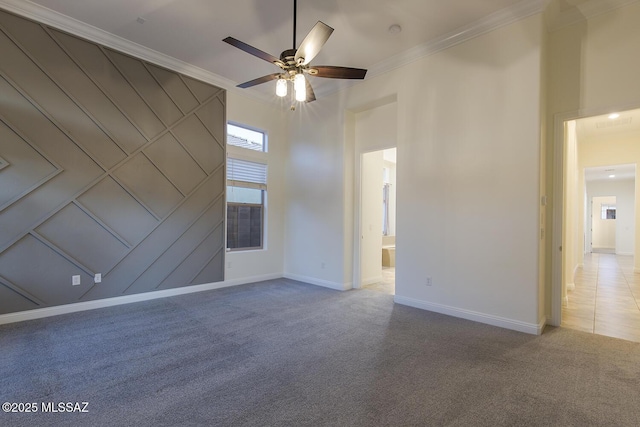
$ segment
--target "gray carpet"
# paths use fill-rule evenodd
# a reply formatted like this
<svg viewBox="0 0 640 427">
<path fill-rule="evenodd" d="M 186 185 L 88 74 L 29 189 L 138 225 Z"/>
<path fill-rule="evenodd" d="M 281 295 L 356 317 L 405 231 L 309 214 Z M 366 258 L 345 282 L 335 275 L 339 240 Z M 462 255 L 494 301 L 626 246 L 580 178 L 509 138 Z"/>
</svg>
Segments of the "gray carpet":
<svg viewBox="0 0 640 427">
<path fill-rule="evenodd" d="M 88 413 L 0 413 L 0 426 L 153 426 L 172 425 L 251 426 L 373 426 L 377 425 L 534 426 L 640 425 L 640 344 L 564 329 L 550 329 L 537 337 L 393 304 L 392 296 L 366 290 L 339 292 L 287 280 L 279 280 L 0 326 L 0 402 L 89 402 Z"/>
</svg>

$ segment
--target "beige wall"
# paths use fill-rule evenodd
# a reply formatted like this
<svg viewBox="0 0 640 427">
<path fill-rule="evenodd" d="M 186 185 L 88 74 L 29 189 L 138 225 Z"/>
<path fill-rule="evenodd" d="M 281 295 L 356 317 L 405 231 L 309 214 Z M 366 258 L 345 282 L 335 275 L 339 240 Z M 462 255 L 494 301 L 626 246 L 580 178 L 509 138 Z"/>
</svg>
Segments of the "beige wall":
<svg viewBox="0 0 640 427">
<path fill-rule="evenodd" d="M 291 143 L 291 165 L 286 267 L 299 276 L 317 278 L 333 284 L 343 281 L 343 268 L 321 271 L 315 265 L 321 257 L 337 256 L 340 260 L 350 256 L 340 238 L 333 238 L 331 230 L 346 230 L 342 208 L 347 206 L 342 193 L 325 191 L 330 187 L 335 190 L 355 167 L 348 154 L 356 144 L 349 131 L 350 111 L 362 111 L 387 99 L 397 98 L 397 144 L 398 166 L 396 280 L 396 302 L 535 333 L 541 320 L 538 314 L 539 278 L 540 116 L 542 16 L 534 16 L 486 34 L 383 75 L 369 79 L 346 90 L 309 105 L 307 116 L 314 120 L 294 119 Z M 315 236 L 313 247 L 305 246 L 302 234 Z M 433 286 L 426 286 L 427 277 L 432 277 Z M 335 111 L 348 111 L 344 117 Z M 305 175 L 315 176 L 312 182 Z M 343 182 L 347 188 L 354 183 Z"/>
</svg>

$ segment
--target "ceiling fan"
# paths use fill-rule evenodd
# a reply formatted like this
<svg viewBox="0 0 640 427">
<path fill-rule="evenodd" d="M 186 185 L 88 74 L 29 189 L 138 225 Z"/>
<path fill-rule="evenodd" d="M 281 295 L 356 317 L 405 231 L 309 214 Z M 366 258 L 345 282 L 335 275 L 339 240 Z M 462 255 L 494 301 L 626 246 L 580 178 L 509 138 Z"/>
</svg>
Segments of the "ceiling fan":
<svg viewBox="0 0 640 427">
<path fill-rule="evenodd" d="M 297 0 L 294 0 L 293 25 L 293 49 L 284 50 L 278 58 L 236 39 L 232 37 L 226 37 L 223 41 L 261 59 L 272 63 L 281 68 L 281 72 L 271 74 L 236 85 L 241 88 L 247 88 L 277 79 L 276 94 L 281 97 L 285 97 L 288 92 L 288 82 L 293 82 L 296 101 L 311 102 L 316 99 L 313 89 L 305 74 L 317 77 L 340 79 L 364 79 L 367 69 L 333 66 L 311 66 L 310 62 L 315 58 L 334 30 L 319 20 L 304 39 L 296 50 L 296 28 Z"/>
</svg>

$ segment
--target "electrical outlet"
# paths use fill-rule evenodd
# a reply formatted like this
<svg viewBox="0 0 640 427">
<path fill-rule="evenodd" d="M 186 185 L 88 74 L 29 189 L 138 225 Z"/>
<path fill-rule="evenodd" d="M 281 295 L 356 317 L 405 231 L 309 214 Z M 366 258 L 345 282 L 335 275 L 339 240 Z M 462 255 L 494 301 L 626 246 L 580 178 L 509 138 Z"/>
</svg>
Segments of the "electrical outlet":
<svg viewBox="0 0 640 427">
<path fill-rule="evenodd" d="M 72 285 L 75 286 L 81 285 L 81 276 L 79 275 L 73 275 L 72 278 Z"/>
<path fill-rule="evenodd" d="M 102 280 L 101 273 L 96 273 L 94 277 L 94 283 L 101 283 Z"/>
<path fill-rule="evenodd" d="M 326 264 L 324 263 L 326 262 L 322 262 L 321 265 L 321 269 L 325 269 Z"/>
<path fill-rule="evenodd" d="M 426 286 L 432 286 L 432 277 L 427 277 L 426 280 Z"/>
<path fill-rule="evenodd" d="M 229 261 L 227 263 L 227 268 L 230 269 L 232 268 L 232 263 L 233 262 Z"/>
</svg>

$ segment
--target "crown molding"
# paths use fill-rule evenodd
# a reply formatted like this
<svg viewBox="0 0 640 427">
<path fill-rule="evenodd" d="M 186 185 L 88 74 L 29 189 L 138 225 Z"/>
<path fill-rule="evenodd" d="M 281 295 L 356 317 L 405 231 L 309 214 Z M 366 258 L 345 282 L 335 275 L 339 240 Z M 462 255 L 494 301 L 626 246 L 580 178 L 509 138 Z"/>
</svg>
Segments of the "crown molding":
<svg viewBox="0 0 640 427">
<path fill-rule="evenodd" d="M 437 53 L 494 30 L 511 24 L 527 17 L 543 12 L 549 0 L 522 0 L 514 5 L 500 10 L 469 24 L 420 45 L 416 46 L 384 60 L 369 68 L 367 75 L 367 80 L 394 70 L 400 68 L 420 59 Z M 319 94 L 325 96 L 343 90 L 360 82 L 354 81 L 344 81 L 339 84 L 336 89 Z"/>
<path fill-rule="evenodd" d="M 235 82 L 196 66 L 128 40 L 45 7 L 27 0 L 0 0 L 0 8 L 13 13 L 107 47 L 127 54 L 221 88 L 227 90 L 239 91 L 235 86 Z M 257 92 L 249 92 L 245 91 L 241 93 L 263 101 L 270 101 L 264 94 Z"/>
<path fill-rule="evenodd" d="M 542 13 L 546 5 L 546 0 L 523 0 L 512 6 L 502 9 L 479 20 L 405 51 L 376 64 L 370 68 L 368 76 L 373 77 L 401 67 L 424 57 L 429 56 L 494 30 L 508 25 L 535 14 Z"/>
<path fill-rule="evenodd" d="M 367 80 L 407 65 L 422 58 L 429 56 L 479 36 L 536 14 L 545 13 L 553 13 L 554 0 L 523 0 L 512 6 L 505 8 L 463 27 L 393 56 L 368 68 Z M 554 31 L 562 27 L 595 17 L 614 10 L 639 2 L 640 0 L 610 0 L 606 2 L 599 0 L 590 0 L 580 6 L 561 13 L 556 13 L 553 18 L 547 17 L 547 31 Z M 340 81 L 332 90 L 316 91 L 316 95 L 327 96 L 344 90 L 352 86 L 360 83 L 360 81 Z"/>
<path fill-rule="evenodd" d="M 582 22 L 617 9 L 636 3 L 640 0 L 609 0 L 605 2 L 601 0 L 590 0 L 577 6 L 572 7 L 564 11 L 559 11 L 551 5 L 547 19 L 547 29 L 552 32 L 577 23 Z"/>
</svg>

